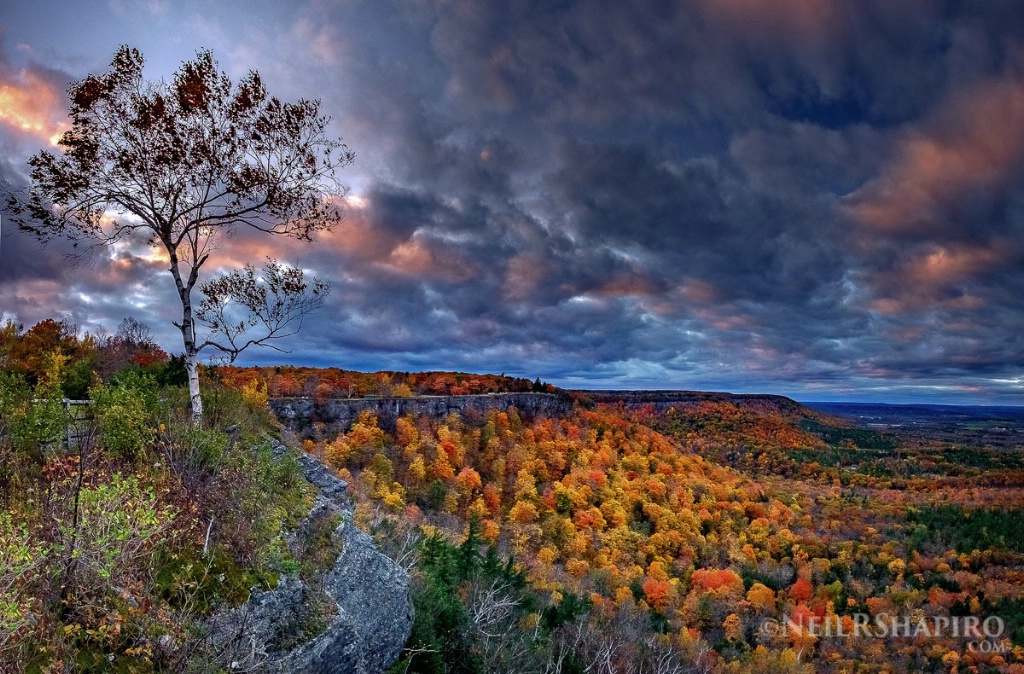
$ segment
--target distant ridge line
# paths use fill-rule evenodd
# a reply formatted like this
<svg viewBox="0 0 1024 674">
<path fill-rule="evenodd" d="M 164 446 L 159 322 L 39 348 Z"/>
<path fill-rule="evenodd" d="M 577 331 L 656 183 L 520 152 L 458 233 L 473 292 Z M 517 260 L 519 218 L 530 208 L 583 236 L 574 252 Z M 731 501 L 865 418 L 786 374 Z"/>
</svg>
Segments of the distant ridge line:
<svg viewBox="0 0 1024 674">
<path fill-rule="evenodd" d="M 801 404 L 791 398 L 776 394 L 742 393 L 735 393 L 714 391 L 668 390 L 595 390 L 576 389 L 571 392 L 585 395 L 595 402 L 603 402 L 623 400 L 655 402 L 668 402 L 672 401 L 689 402 L 712 401 L 771 401 L 791 403 L 797 405 Z"/>
<path fill-rule="evenodd" d="M 760 393 L 736 393 L 721 391 L 707 391 L 675 389 L 566 389 L 572 392 L 593 396 L 621 397 L 626 396 L 635 397 L 644 396 L 663 397 L 667 396 L 674 397 L 696 397 L 703 398 L 712 397 L 753 399 L 766 398 L 783 398 L 789 400 L 792 399 L 778 394 Z"/>
</svg>

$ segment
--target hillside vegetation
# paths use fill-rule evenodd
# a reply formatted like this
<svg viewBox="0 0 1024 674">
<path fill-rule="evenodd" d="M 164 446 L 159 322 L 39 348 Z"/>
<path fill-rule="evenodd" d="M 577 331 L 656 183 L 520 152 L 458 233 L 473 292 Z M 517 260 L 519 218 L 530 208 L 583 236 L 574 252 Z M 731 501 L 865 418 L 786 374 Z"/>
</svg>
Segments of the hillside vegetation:
<svg viewBox="0 0 1024 674">
<path fill-rule="evenodd" d="M 307 439 L 304 447 L 342 474 L 360 500 L 360 519 L 395 556 L 408 559 L 417 579 L 417 623 L 397 672 L 897 672 L 935 671 L 1024 672 L 1024 491 L 1018 462 L 988 460 L 989 449 L 938 444 L 907 447 L 894 435 L 850 427 L 791 402 L 776 404 L 767 398 L 733 401 L 712 398 L 674 405 L 582 403 L 566 418 L 524 420 L 515 412 L 493 412 L 482 419 L 404 417 L 389 434 L 367 413 L 341 436 Z M 998 635 L 953 633 L 950 619 L 1000 619 Z M 856 622 L 889 626 L 889 635 L 857 633 Z"/>
<path fill-rule="evenodd" d="M 688 393 L 660 403 L 658 395 L 623 396 L 574 394 L 572 411 L 554 418 L 525 418 L 515 409 L 465 417 L 404 416 L 386 430 L 367 412 L 338 436 L 313 423 L 296 442 L 350 483 L 357 523 L 412 574 L 416 616 L 407 645 L 393 672 L 729 673 L 792 672 L 1024 672 L 1024 467 L 1020 446 L 982 446 L 858 429 L 778 397 Z M 326 372 L 297 368 L 206 368 L 203 426 L 191 425 L 179 361 L 158 350 L 137 326 L 128 325 L 115 336 L 79 336 L 73 327 L 48 320 L 27 331 L 0 325 L 0 672 L 235 672 L 207 638 L 210 614 L 246 601 L 252 588 L 272 588 L 282 574 L 315 575 L 336 551 L 330 523 L 313 530 L 292 550 L 285 537 L 314 499 L 294 459 L 273 460 L 265 438 L 277 431 L 266 411 L 269 392 L 309 396 L 447 394 L 543 388 L 542 382 L 481 375 Z M 311 614 L 300 638 L 315 636 L 329 616 Z M 63 398 L 92 400 L 89 406 L 64 406 Z"/>
<path fill-rule="evenodd" d="M 273 458 L 266 438 L 276 429 L 266 410 L 266 392 L 255 388 L 230 389 L 208 380 L 204 389 L 207 414 L 202 427 L 191 424 L 187 391 L 175 383 L 180 365 L 144 339 L 128 334 L 79 338 L 72 327 L 49 320 L 25 332 L 8 323 L 0 333 L 0 672 L 226 672 L 232 667 L 207 640 L 206 619 L 216 610 L 245 602 L 252 588 L 273 588 L 282 573 L 301 571 L 305 563 L 285 546 L 282 534 L 309 510 L 313 496 L 294 457 Z M 64 396 L 92 400 L 89 406 L 64 406 Z"/>
<path fill-rule="evenodd" d="M 552 392 L 555 388 L 540 381 L 502 375 L 476 374 L 457 372 L 425 372 L 417 373 L 386 371 L 370 373 L 332 368 L 319 368 L 292 366 L 251 367 L 223 366 L 217 368 L 217 378 L 227 385 L 238 387 L 256 379 L 265 384 L 270 397 L 311 397 L 321 402 L 329 398 L 347 398 L 373 396 L 462 395 L 514 392 Z"/>
</svg>

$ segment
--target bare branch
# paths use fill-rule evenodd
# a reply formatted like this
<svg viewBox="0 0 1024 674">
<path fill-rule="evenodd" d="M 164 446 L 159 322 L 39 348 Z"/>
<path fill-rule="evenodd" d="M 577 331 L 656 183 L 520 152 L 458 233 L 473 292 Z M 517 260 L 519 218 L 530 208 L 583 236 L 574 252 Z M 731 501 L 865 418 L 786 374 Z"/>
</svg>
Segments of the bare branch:
<svg viewBox="0 0 1024 674">
<path fill-rule="evenodd" d="M 329 284 L 317 279 L 307 282 L 302 269 L 281 264 L 269 257 L 260 274 L 251 264 L 205 283 L 199 288 L 204 297 L 196 313 L 196 319 L 210 329 L 212 335 L 220 335 L 224 341 L 208 340 L 197 348 L 211 347 L 220 350 L 233 362 L 241 352 L 252 346 L 263 346 L 284 352 L 270 341 L 296 334 L 305 316 L 321 307 L 330 290 Z M 250 336 L 254 329 L 259 331 L 258 336 Z"/>
</svg>

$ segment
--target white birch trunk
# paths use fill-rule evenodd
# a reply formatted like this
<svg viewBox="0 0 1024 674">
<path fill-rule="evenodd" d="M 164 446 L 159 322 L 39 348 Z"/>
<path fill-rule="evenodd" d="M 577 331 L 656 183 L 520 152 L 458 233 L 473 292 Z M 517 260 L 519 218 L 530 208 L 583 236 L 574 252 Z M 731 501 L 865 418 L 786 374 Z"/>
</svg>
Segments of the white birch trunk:
<svg viewBox="0 0 1024 674">
<path fill-rule="evenodd" d="M 200 391 L 198 368 L 198 358 L 197 353 L 190 352 L 194 350 L 194 343 L 191 348 L 186 347 L 185 366 L 188 377 L 188 382 L 193 424 L 198 424 L 202 421 L 203 409 Z"/>
</svg>

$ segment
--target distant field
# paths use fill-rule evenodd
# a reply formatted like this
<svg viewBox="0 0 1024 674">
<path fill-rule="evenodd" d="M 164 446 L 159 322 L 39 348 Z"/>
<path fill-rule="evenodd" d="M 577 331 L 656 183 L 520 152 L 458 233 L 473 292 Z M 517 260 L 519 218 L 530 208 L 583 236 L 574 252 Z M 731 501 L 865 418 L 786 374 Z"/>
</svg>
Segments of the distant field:
<svg viewBox="0 0 1024 674">
<path fill-rule="evenodd" d="M 809 402 L 804 404 L 813 409 L 831 415 L 845 418 L 863 428 L 900 433 L 904 436 L 922 438 L 936 441 L 1005 447 L 1024 445 L 1024 407 L 996 406 L 907 405 L 855 403 Z"/>
</svg>

